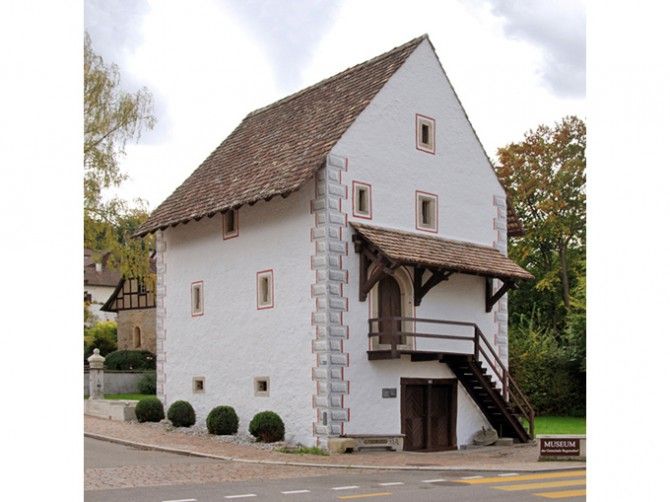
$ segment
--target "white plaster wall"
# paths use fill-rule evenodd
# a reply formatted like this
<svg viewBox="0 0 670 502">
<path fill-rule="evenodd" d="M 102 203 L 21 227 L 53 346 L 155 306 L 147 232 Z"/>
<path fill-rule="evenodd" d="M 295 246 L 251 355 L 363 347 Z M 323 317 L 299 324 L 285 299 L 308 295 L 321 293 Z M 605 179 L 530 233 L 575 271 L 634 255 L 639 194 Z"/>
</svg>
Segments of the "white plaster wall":
<svg viewBox="0 0 670 502">
<path fill-rule="evenodd" d="M 302 189 L 285 199 L 277 198 L 241 208 L 239 217 L 240 237 L 222 240 L 220 215 L 166 230 L 166 337 L 165 341 L 166 377 L 166 405 L 183 398 L 195 407 L 198 422 L 202 423 L 213 406 L 224 404 L 234 406 L 240 418 L 240 430 L 246 430 L 254 413 L 272 409 L 284 419 L 287 440 L 312 444 L 312 424 L 314 417 L 312 402 L 314 383 L 311 378 L 311 369 L 315 361 L 311 349 L 311 314 L 314 300 L 310 296 L 310 285 L 313 279 L 310 263 L 312 248 L 309 229 L 313 223 L 309 202 L 314 190 L 314 182 L 308 182 Z M 274 270 L 274 308 L 261 311 L 256 309 L 256 272 L 267 269 Z M 191 317 L 191 282 L 204 280 L 204 316 Z M 254 376 L 270 377 L 270 397 L 254 397 Z M 205 393 L 193 393 L 192 378 L 205 376 Z"/>
<path fill-rule="evenodd" d="M 439 213 L 439 236 L 492 246 L 497 236 L 492 223 L 497 214 L 493 202 L 494 195 L 506 196 L 469 124 L 463 111 L 428 42 L 424 41 L 389 81 L 333 148 L 333 154 L 348 158 L 348 171 L 344 173 L 342 180 L 351 192 L 351 180 L 357 180 L 372 184 L 373 223 L 415 231 L 415 190 L 438 194 Z M 416 149 L 415 132 L 415 117 L 417 113 L 435 118 L 436 151 L 434 155 Z M 369 222 L 364 219 L 354 218 L 348 206 L 347 210 L 351 221 Z"/>
<path fill-rule="evenodd" d="M 369 361 L 367 356 L 368 344 L 368 322 L 373 295 L 368 295 L 367 302 L 359 302 L 357 276 L 358 271 L 357 256 L 350 256 L 347 262 L 351 265 L 350 276 L 354 278 L 349 284 L 349 311 L 345 314 L 349 325 L 350 338 L 344 344 L 350 355 L 350 364 L 346 374 L 351 383 L 347 402 L 350 409 L 350 422 L 345 425 L 345 432 L 352 434 L 379 433 L 397 434 L 401 432 L 400 411 L 400 378 L 456 378 L 446 364 L 435 361 L 412 362 L 407 355 L 398 360 L 387 360 Z M 484 309 L 476 306 L 484 301 L 483 279 L 455 274 L 447 283 L 440 284 L 429 293 L 411 317 L 456 320 L 477 323 L 483 331 L 491 324 L 491 316 L 484 313 Z M 491 426 L 463 386 L 459 383 L 458 397 L 457 440 L 459 445 L 471 443 L 472 435 L 483 427 Z M 472 352 L 471 342 L 439 342 L 450 343 L 449 350 L 456 352 Z M 381 398 L 382 388 L 393 387 L 398 389 L 397 399 Z M 434 330 L 438 333 L 471 336 L 472 330 L 460 329 L 454 330 Z"/>
<path fill-rule="evenodd" d="M 93 286 L 85 285 L 84 290 L 91 294 L 92 301 L 89 307 L 89 312 L 96 316 L 98 320 L 102 321 L 109 320 L 116 320 L 117 316 L 116 313 L 110 312 L 106 312 L 99 310 L 102 306 L 109 298 L 114 291 L 116 287 L 100 286 Z"/>
<path fill-rule="evenodd" d="M 498 236 L 493 223 L 497 214 L 492 199 L 504 193 L 472 129 L 429 44 L 424 42 L 390 80 L 334 147 L 333 154 L 348 158 L 348 170 L 342 174 L 342 182 L 348 187 L 349 196 L 342 206 L 350 220 L 418 232 L 415 226 L 415 190 L 438 194 L 438 236 L 492 246 Z M 345 433 L 400 433 L 400 377 L 435 378 L 454 377 L 447 365 L 436 362 L 412 362 L 408 359 L 381 361 L 367 361 L 369 302 L 358 302 L 358 258 L 350 244 L 350 253 L 344 260 L 350 279 L 344 293 L 349 299 L 349 309 L 345 316 L 350 335 L 344 350 L 350 354 L 350 364 L 346 376 L 351 382 L 348 404 L 352 420 L 345 426 Z M 494 315 L 485 313 L 484 278 L 454 274 L 449 281 L 431 290 L 414 313 L 419 317 L 475 322 L 493 343 Z M 458 445 L 470 443 L 473 433 L 489 423 L 459 383 L 457 430 Z M 351 180 L 361 181 L 372 185 L 372 221 L 353 217 L 351 207 Z M 417 150 L 415 136 L 415 113 L 435 118 L 436 124 L 436 151 L 434 155 Z M 381 387 L 398 387 L 398 399 L 381 399 Z M 351 243 L 351 228 L 346 238 Z"/>
</svg>

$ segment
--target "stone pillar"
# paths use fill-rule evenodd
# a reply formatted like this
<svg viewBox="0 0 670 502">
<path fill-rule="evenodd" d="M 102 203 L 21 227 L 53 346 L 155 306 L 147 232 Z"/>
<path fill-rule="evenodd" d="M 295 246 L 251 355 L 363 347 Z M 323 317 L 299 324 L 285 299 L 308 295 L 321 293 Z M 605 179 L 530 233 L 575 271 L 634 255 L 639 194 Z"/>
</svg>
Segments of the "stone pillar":
<svg viewBox="0 0 670 502">
<path fill-rule="evenodd" d="M 160 230 L 155 233 L 156 265 L 156 291 L 155 296 L 156 302 L 155 315 L 156 349 L 156 395 L 166 407 L 166 376 L 165 372 L 166 362 L 166 349 L 165 345 L 166 341 L 166 292 L 167 242 L 163 231 Z"/>
<path fill-rule="evenodd" d="M 100 355 L 99 349 L 95 348 L 92 355 L 88 358 L 89 366 L 89 399 L 104 399 L 104 364 L 105 358 Z"/>
<path fill-rule="evenodd" d="M 317 383 L 313 399 L 316 419 L 313 429 L 318 446 L 327 447 L 329 438 L 336 437 L 344 433 L 344 424 L 349 421 L 349 409 L 346 405 L 349 391 L 349 383 L 345 376 L 345 370 L 349 363 L 349 357 L 344 348 L 344 342 L 348 337 L 348 328 L 344 321 L 344 315 L 348 310 L 348 300 L 343 294 L 343 287 L 348 281 L 348 273 L 343 267 L 343 257 L 348 255 L 347 230 L 347 216 L 342 210 L 342 202 L 347 196 L 347 189 L 341 182 L 341 173 L 348 168 L 346 158 L 328 155 L 325 166 L 316 175 L 316 194 L 312 204 L 312 211 L 315 216 L 315 223 L 310 236 L 316 247 L 312 258 L 312 268 L 315 272 L 315 281 L 312 285 L 311 293 L 315 301 L 312 319 L 314 334 L 312 349 L 316 356 L 315 365 L 312 369 L 312 379 Z"/>
<path fill-rule="evenodd" d="M 504 295 L 497 303 L 494 309 L 494 321 L 496 328 L 494 343 L 498 350 L 498 354 L 504 363 L 508 368 L 508 296 Z M 502 254 L 507 256 L 507 201 L 506 197 L 500 196 L 494 196 L 494 206 L 496 214 L 493 223 L 494 229 L 496 233 L 496 238 L 492 245 Z M 502 282 L 498 280 L 494 280 L 494 291 L 496 291 L 502 286 Z"/>
</svg>

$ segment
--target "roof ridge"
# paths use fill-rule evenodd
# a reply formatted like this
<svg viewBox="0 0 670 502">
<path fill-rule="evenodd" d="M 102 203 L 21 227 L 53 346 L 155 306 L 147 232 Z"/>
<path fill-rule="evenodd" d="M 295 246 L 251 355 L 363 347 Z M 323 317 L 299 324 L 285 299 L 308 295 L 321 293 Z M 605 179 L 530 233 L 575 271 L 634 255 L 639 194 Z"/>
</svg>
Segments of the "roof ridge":
<svg viewBox="0 0 670 502">
<path fill-rule="evenodd" d="M 409 235 L 416 237 L 426 238 L 432 240 L 438 240 L 481 248 L 488 250 L 493 250 L 498 252 L 502 255 L 499 250 L 495 247 L 463 240 L 453 239 L 438 235 L 428 235 L 414 232 L 403 229 L 398 229 L 398 228 L 367 224 L 356 222 L 349 222 L 354 228 L 358 227 L 374 229 L 385 231 L 389 231 Z"/>
<path fill-rule="evenodd" d="M 429 40 L 427 32 L 413 39 L 384 53 L 345 69 L 336 74 L 326 78 L 280 99 L 265 106 L 249 112 L 246 118 L 262 113 L 277 106 L 285 103 L 301 96 L 312 90 L 328 83 L 345 75 L 353 72 L 363 66 L 375 63 L 384 58 L 401 51 L 415 44 L 417 45 L 424 40 Z"/>
</svg>

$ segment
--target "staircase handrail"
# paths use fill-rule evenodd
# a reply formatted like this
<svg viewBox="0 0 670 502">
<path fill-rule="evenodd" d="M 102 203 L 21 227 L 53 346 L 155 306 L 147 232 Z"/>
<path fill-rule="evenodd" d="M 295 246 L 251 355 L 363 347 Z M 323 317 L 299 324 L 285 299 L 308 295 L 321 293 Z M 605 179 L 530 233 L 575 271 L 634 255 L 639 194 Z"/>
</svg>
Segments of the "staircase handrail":
<svg viewBox="0 0 670 502">
<path fill-rule="evenodd" d="M 385 335 L 392 336 L 391 351 L 393 355 L 397 354 L 397 346 L 401 336 L 407 336 L 421 338 L 431 338 L 461 340 L 468 340 L 473 341 L 473 354 L 478 361 L 480 355 L 487 361 L 490 367 L 500 381 L 503 387 L 502 393 L 505 401 L 512 400 L 529 424 L 529 435 L 534 438 L 534 424 L 535 412 L 529 401 L 516 382 L 511 376 L 507 368 L 491 344 L 483 334 L 477 324 L 472 322 L 393 316 L 392 317 L 374 318 L 369 319 L 369 327 L 368 338 Z M 474 336 L 448 335 L 431 334 L 406 331 L 396 329 L 396 322 L 406 322 L 444 324 L 473 327 Z M 383 333 L 373 330 L 373 323 L 391 322 L 391 332 Z M 489 353 L 493 356 L 493 360 L 489 357 Z M 498 368 L 499 366 L 502 370 L 502 375 Z"/>
</svg>

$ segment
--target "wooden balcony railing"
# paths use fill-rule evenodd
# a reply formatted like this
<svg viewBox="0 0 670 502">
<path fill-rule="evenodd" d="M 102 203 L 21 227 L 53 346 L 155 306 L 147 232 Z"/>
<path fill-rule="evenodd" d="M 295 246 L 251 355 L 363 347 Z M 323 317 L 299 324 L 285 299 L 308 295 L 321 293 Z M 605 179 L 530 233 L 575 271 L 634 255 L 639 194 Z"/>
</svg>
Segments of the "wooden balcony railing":
<svg viewBox="0 0 670 502">
<path fill-rule="evenodd" d="M 406 353 L 412 353 L 431 352 L 443 354 L 472 354 L 476 361 L 486 361 L 502 385 L 502 395 L 505 401 L 513 405 L 528 422 L 530 435 L 534 438 L 534 424 L 535 412 L 527 398 L 510 375 L 508 370 L 494 348 L 475 323 L 458 321 L 402 317 L 369 318 L 369 331 L 368 338 L 379 337 L 383 336 L 386 340 L 390 340 L 390 344 L 391 357 L 399 357 L 399 351 Z M 446 340 L 465 342 L 473 342 L 471 351 L 454 350 L 446 344 L 442 347 L 435 347 L 425 350 L 398 348 L 404 338 Z M 453 326 L 472 329 L 472 333 L 467 335 L 427 333 L 416 329 L 417 325 L 424 324 L 441 327 Z M 413 330 L 404 329 L 408 324 L 413 326 Z M 382 325 L 384 330 L 379 330 Z"/>
</svg>

